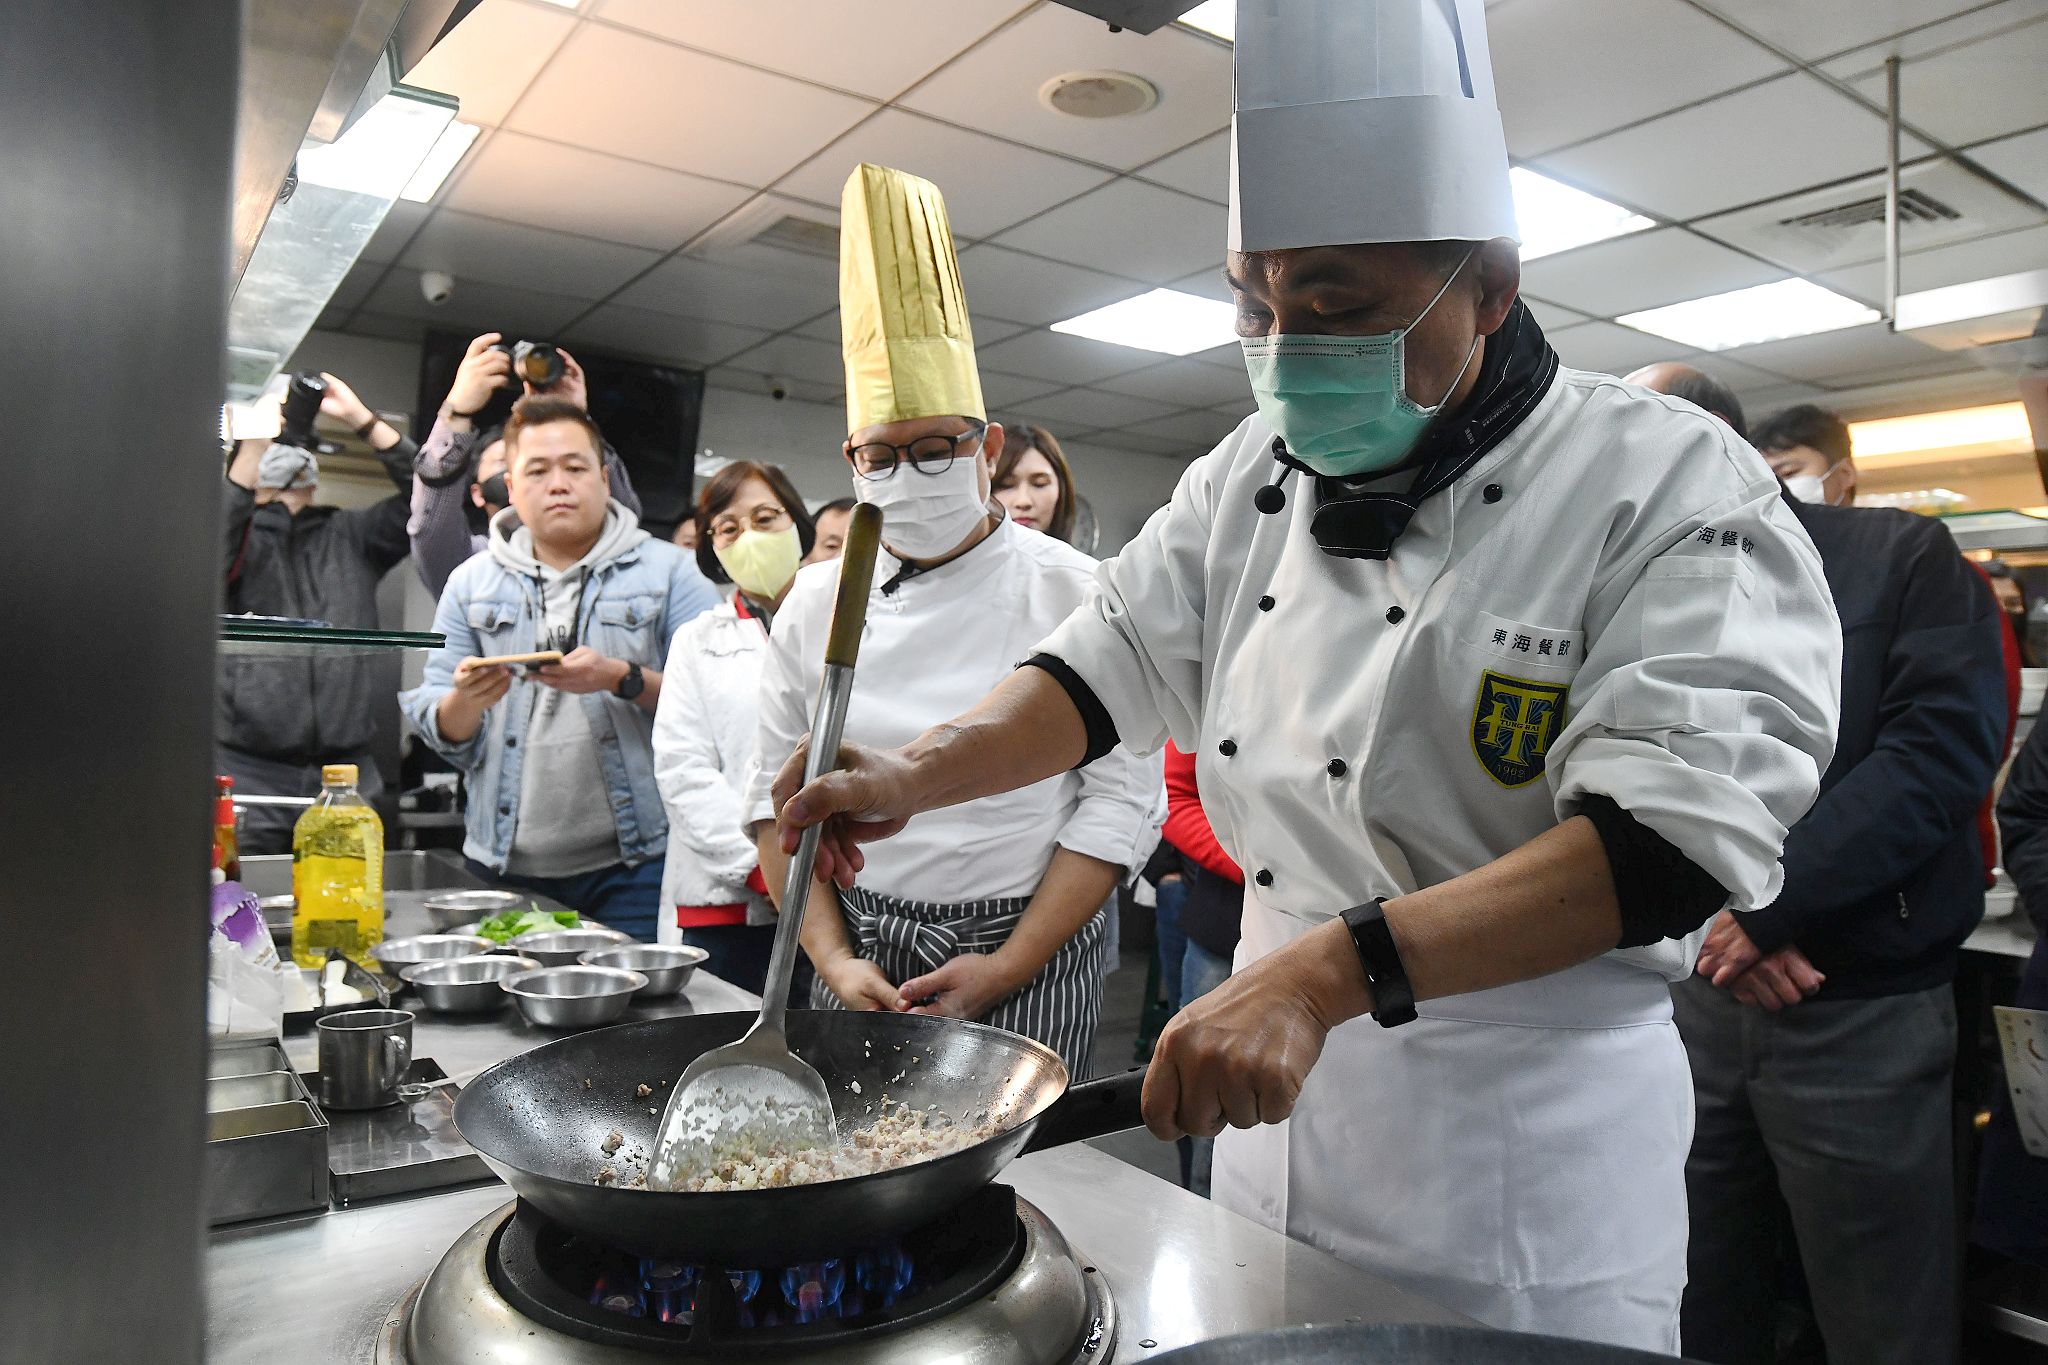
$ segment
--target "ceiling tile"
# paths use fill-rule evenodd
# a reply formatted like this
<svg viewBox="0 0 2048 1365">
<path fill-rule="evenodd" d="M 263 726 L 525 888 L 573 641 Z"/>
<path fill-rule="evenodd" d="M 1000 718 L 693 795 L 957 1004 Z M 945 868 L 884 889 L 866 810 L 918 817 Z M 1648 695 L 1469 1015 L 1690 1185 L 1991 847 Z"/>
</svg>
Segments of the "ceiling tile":
<svg viewBox="0 0 2048 1365">
<path fill-rule="evenodd" d="M 1133 433 L 1182 442 L 1188 447 L 1211 448 L 1240 426 L 1246 413 L 1232 417 L 1221 413 L 1191 410 L 1173 416 L 1135 424 L 1128 428 Z"/>
<path fill-rule="evenodd" d="M 474 280 L 526 288 L 544 284 L 548 292 L 595 300 L 604 297 L 660 259 L 657 252 L 444 210 L 436 214 L 413 238 L 400 263 L 417 270 L 441 269 L 456 277 L 459 293 L 463 282 Z"/>
<path fill-rule="evenodd" d="M 1224 130 L 1143 168 L 1135 173 L 1148 180 L 1219 203 L 1229 203 L 1230 134 Z"/>
<path fill-rule="evenodd" d="M 589 306 L 588 301 L 476 279 L 460 282 L 453 296 L 443 305 L 429 305 L 421 295 L 417 270 L 395 266 L 366 302 L 365 312 L 400 318 L 415 318 L 444 330 L 498 331 L 510 339 L 549 339 Z"/>
<path fill-rule="evenodd" d="M 981 243 L 961 251 L 959 258 L 971 316 L 978 318 L 985 315 L 1037 326 L 1071 317 L 1106 304 L 1144 292 L 1143 284 Z"/>
<path fill-rule="evenodd" d="M 1205 453 L 1211 444 L 1139 434 L 1125 429 L 1102 432 L 1095 443 L 1114 449 L 1156 457 L 1193 456 Z"/>
<path fill-rule="evenodd" d="M 820 3 L 816 0 L 602 0 L 595 15 L 691 47 L 885 100 L 978 39 L 1017 10 L 1017 0 L 948 0 L 936 7 L 927 0 L 862 0 L 858 3 Z"/>
<path fill-rule="evenodd" d="M 1796 0 L 1698 0 L 1706 8 L 1714 10 L 1758 36 L 1811 61 L 1885 39 L 1983 6 L 1984 0 Z M 2011 11 L 2013 4 L 1991 7 Z M 2021 9 L 2033 0 L 2018 0 Z"/>
<path fill-rule="evenodd" d="M 792 335 L 785 335 L 772 338 L 742 353 L 728 357 L 725 364 L 788 380 L 801 380 L 837 394 L 844 390 L 844 366 L 840 346 Z"/>
<path fill-rule="evenodd" d="M 774 330 L 793 327 L 837 305 L 836 287 L 822 285 L 814 278 L 743 270 L 691 256 L 675 256 L 667 260 L 608 302 L 734 324 Z"/>
<path fill-rule="evenodd" d="M 358 256 L 358 261 L 389 262 L 397 260 L 420 226 L 433 211 L 432 206 L 401 199 L 393 202 L 384 219 Z"/>
<path fill-rule="evenodd" d="M 1078 337 L 1035 330 L 997 344 L 979 348 L 979 363 L 998 371 L 1068 384 L 1090 384 L 1151 363 L 1157 358 L 1152 353 Z"/>
<path fill-rule="evenodd" d="M 350 321 L 345 330 L 346 334 L 418 343 L 427 329 L 427 323 L 418 318 L 359 312 Z"/>
<path fill-rule="evenodd" d="M 1232 293 L 1225 279 L 1223 263 L 1218 263 L 1170 282 L 1170 287 L 1183 292 L 1228 303 L 1234 302 Z"/>
<path fill-rule="evenodd" d="M 1548 333 L 1548 339 L 1564 364 L 1573 368 L 1617 375 L 1625 375 L 1642 366 L 1663 361 L 1693 359 L 1697 353 L 1671 341 L 1607 322 L 1590 322 Z"/>
<path fill-rule="evenodd" d="M 1970 157 L 2043 202 L 2048 202 L 2048 127 L 2030 133 L 1972 148 L 1969 153 Z"/>
<path fill-rule="evenodd" d="M 1520 295 L 1521 300 L 1528 306 L 1538 325 L 1547 334 L 1587 321 L 1588 315 L 1539 298 L 1533 297 L 1525 292 Z"/>
<path fill-rule="evenodd" d="M 1488 15 L 1489 45 L 1510 153 L 1526 157 L 1595 136 L 1787 69 L 1765 49 L 1677 0 L 1516 0 Z M 1626 59 L 1600 63 L 1597 80 L 1588 80 L 1588 54 L 1626 52 Z"/>
<path fill-rule="evenodd" d="M 2038 226 L 1906 255 L 1901 264 L 1901 289 L 1908 293 L 2048 267 L 2048 226 Z M 1882 310 L 1884 267 L 1880 261 L 1816 275 L 1817 281 Z"/>
<path fill-rule="evenodd" d="M 768 395 L 767 380 L 762 373 L 725 364 L 706 371 L 706 383 L 711 387 L 743 392 L 759 396 Z M 839 389 L 792 378 L 784 382 L 784 397 L 793 401 L 837 406 L 843 396 Z"/>
<path fill-rule="evenodd" d="M 1815 78 L 1798 72 L 1545 157 L 1537 169 L 1555 171 L 1587 189 L 1639 209 L 1684 220 L 1872 170 L 1885 163 L 1884 121 Z M 1909 136 L 1901 147 L 1905 156 L 1919 157 L 1931 149 Z"/>
<path fill-rule="evenodd" d="M 514 129 L 687 172 L 763 187 L 871 113 L 875 106 L 863 100 L 684 49 L 630 31 L 589 24 L 570 37 L 507 122 Z"/>
<path fill-rule="evenodd" d="M 985 237 L 1108 181 L 1110 173 L 893 108 L 862 124 L 778 183 L 778 191 L 837 208 L 846 179 L 857 164 L 864 161 L 905 170 L 935 182 L 945 195 L 948 215 L 956 233 L 969 237 Z"/>
<path fill-rule="evenodd" d="M 576 16 L 555 5 L 517 0 L 488 0 L 471 11 L 403 77 L 407 84 L 452 95 L 458 99 L 460 119 L 490 127 L 501 123 L 525 89 L 576 26 Z"/>
<path fill-rule="evenodd" d="M 938 71 L 899 101 L 907 107 L 1025 144 L 1126 170 L 1159 157 L 1228 124 L 1231 111 L 1231 49 L 1173 25 L 1148 34 L 1111 33 L 1105 24 L 1059 5 L 1043 5 Z M 1141 114 L 1096 121 L 1059 114 L 1039 102 L 1038 91 L 1052 76 L 1088 70 L 1123 71 L 1148 79 L 1159 91 L 1158 104 Z"/>
<path fill-rule="evenodd" d="M 984 367 L 979 371 L 986 406 L 994 413 L 1002 409 L 1012 409 L 1030 401 L 1058 391 L 1065 386 L 1053 382 L 995 372 Z"/>
<path fill-rule="evenodd" d="M 1796 380 L 1820 383 L 1836 383 L 1883 372 L 1888 374 L 1913 368 L 1929 375 L 1973 363 L 1966 357 L 1942 352 L 1906 336 L 1895 335 L 1881 322 L 1844 330 L 1738 348 L 1722 354 Z"/>
<path fill-rule="evenodd" d="M 1952 145 L 1965 144 L 2048 123 L 2048 82 L 2041 78 L 2048 65 L 2048 18 L 2034 5 L 2034 22 L 2009 26 L 2003 31 L 1902 63 L 1900 101 L 1904 121 Z M 1859 92 L 1882 105 L 1887 95 L 1880 51 L 1873 56 L 1859 53 L 1828 66 L 1831 73 L 1845 75 Z"/>
<path fill-rule="evenodd" d="M 1523 286 L 1530 292 L 1575 311 L 1602 318 L 1768 282 L 1786 273 L 1681 229 L 1669 228 L 1639 233 L 1539 259 L 1522 267 Z"/>
<path fill-rule="evenodd" d="M 457 183 L 444 195 L 445 205 L 461 210 L 659 250 L 672 250 L 743 203 L 751 193 L 744 188 L 508 131 L 499 131 L 472 153 Z"/>
<path fill-rule="evenodd" d="M 996 243 L 1056 259 L 1142 280 L 1162 282 L 1187 274 L 1214 260 L 1225 238 L 1227 210 L 1222 206 L 1130 179 L 1120 179 L 997 236 Z"/>
<path fill-rule="evenodd" d="M 1746 387 L 1739 382 L 1731 384 L 1744 406 L 1748 425 L 1753 428 L 1766 418 L 1790 406 L 1805 403 L 1827 404 L 1829 391 L 1812 385 L 1793 383 L 1759 383 L 1753 387 Z"/>
<path fill-rule="evenodd" d="M 606 304 L 576 323 L 561 339 L 573 349 L 588 345 L 597 349 L 692 368 L 706 368 L 760 343 L 771 335 L 761 330 Z"/>
<path fill-rule="evenodd" d="M 324 307 L 339 310 L 345 315 L 360 306 L 367 298 L 386 272 L 387 266 L 383 264 L 359 261 L 342 279 Z"/>
<path fill-rule="evenodd" d="M 1021 405 L 1026 415 L 1053 428 L 1056 436 L 1061 429 L 1078 430 L 1118 426 L 1173 415 L 1180 406 L 1086 388 L 1074 388 Z"/>
<path fill-rule="evenodd" d="M 1252 400 L 1248 379 L 1242 365 L 1233 370 L 1174 358 L 1149 368 L 1102 381 L 1100 387 L 1116 392 L 1184 406 L 1213 407 L 1235 404 L 1249 404 Z"/>
</svg>

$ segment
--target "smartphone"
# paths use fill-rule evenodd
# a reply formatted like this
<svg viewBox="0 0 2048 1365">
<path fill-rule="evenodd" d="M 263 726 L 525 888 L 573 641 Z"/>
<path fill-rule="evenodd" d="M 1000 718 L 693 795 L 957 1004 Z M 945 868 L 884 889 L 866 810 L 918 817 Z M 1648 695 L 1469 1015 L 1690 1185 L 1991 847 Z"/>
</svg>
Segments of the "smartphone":
<svg viewBox="0 0 2048 1365">
<path fill-rule="evenodd" d="M 503 666 L 512 668 L 523 675 L 540 666 L 560 663 L 564 656 L 560 650 L 547 650 L 529 653 L 487 657 L 478 660 L 479 665 Z"/>
</svg>

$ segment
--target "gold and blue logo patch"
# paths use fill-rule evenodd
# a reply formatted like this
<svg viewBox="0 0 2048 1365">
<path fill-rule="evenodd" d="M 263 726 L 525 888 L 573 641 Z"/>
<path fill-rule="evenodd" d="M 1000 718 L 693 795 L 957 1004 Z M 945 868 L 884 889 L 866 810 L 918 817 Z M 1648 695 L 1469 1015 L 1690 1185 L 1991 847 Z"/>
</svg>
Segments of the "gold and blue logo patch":
<svg viewBox="0 0 2048 1365">
<path fill-rule="evenodd" d="M 1471 726 L 1472 745 L 1479 763 L 1494 780 L 1506 787 L 1518 789 L 1544 774 L 1547 751 L 1563 726 L 1568 684 L 1536 682 L 1486 670 L 1482 673 Z"/>
</svg>

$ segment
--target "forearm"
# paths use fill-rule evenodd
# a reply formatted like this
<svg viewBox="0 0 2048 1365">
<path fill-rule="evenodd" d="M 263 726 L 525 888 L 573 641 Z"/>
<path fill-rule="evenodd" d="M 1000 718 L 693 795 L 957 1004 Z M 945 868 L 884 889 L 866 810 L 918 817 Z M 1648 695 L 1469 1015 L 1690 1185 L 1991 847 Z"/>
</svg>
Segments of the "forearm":
<svg viewBox="0 0 2048 1365">
<path fill-rule="evenodd" d="M 854 955 L 854 948 L 830 885 L 811 880 L 799 942 L 815 968 L 821 971 L 829 964 Z M 759 863 L 770 897 L 780 909 L 791 857 L 782 852 L 773 822 L 764 822 L 757 828 L 756 841 Z"/>
<path fill-rule="evenodd" d="M 1056 848 L 1044 875 L 1025 912 L 1003 945 L 992 956 L 1013 992 L 1028 984 L 1066 943 L 1079 933 L 1117 888 L 1123 868 L 1061 847 Z"/>
<path fill-rule="evenodd" d="M 467 744 L 480 730 L 487 710 L 456 690 L 451 690 L 440 699 L 434 710 L 434 722 L 441 738 L 449 745 Z"/>
<path fill-rule="evenodd" d="M 957 719 L 932 727 L 903 750 L 918 783 L 913 802 L 917 810 L 932 810 L 1021 788 L 1074 769 L 1086 755 L 1087 735 L 1082 717 L 1064 689 L 1043 669 L 1030 667 L 1015 669 L 983 701 Z"/>
</svg>

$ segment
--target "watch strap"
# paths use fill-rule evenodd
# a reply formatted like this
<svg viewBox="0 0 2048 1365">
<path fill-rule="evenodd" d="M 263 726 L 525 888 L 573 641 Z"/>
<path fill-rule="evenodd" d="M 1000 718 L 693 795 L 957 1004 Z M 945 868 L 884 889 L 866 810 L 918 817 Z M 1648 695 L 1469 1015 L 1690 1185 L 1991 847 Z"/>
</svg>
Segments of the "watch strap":
<svg viewBox="0 0 2048 1365">
<path fill-rule="evenodd" d="M 1342 915 L 1373 996 L 1373 1018 L 1384 1027 L 1393 1027 L 1413 1021 L 1417 1016 L 1412 987 L 1384 914 L 1385 898 L 1381 897 L 1348 909 Z"/>
<path fill-rule="evenodd" d="M 615 689 L 615 695 L 627 700 L 635 700 L 644 690 L 644 676 L 642 666 L 635 661 L 628 661 L 627 672 Z"/>
</svg>

